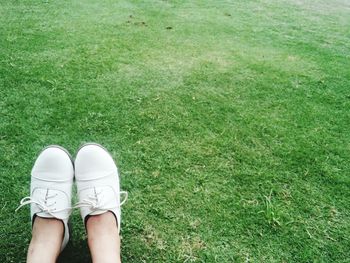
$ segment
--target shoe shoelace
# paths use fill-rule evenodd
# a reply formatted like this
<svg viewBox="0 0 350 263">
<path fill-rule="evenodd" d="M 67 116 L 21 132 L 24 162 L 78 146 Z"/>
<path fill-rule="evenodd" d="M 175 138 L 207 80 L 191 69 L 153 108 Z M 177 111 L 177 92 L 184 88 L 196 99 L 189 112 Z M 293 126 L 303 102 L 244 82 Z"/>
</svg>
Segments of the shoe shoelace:
<svg viewBox="0 0 350 263">
<path fill-rule="evenodd" d="M 73 208 L 70 207 L 61 209 L 57 209 L 53 207 L 56 203 L 56 201 L 54 202 L 48 203 L 49 199 L 51 199 L 57 196 L 58 195 L 57 193 L 49 195 L 49 190 L 48 188 L 46 193 L 45 198 L 36 199 L 31 196 L 24 197 L 20 202 L 20 205 L 16 208 L 15 212 L 16 212 L 21 208 L 26 205 L 32 204 L 32 203 L 37 205 L 40 209 L 41 211 L 39 212 L 43 212 L 47 213 L 52 216 L 57 217 L 53 214 L 56 213 L 64 211 L 69 211 Z"/>
<path fill-rule="evenodd" d="M 103 200 L 103 196 L 102 191 L 97 192 L 95 187 L 94 189 L 94 193 L 87 196 L 89 197 L 84 199 L 83 200 L 78 202 L 74 207 L 73 205 L 73 209 L 83 207 L 88 207 L 92 210 L 94 211 L 101 210 L 111 210 L 122 206 L 126 201 L 128 197 L 128 192 L 124 191 L 120 191 L 119 193 L 120 195 L 124 195 L 124 199 L 121 201 L 119 205 L 111 207 L 107 207 L 102 203 L 100 202 Z"/>
</svg>

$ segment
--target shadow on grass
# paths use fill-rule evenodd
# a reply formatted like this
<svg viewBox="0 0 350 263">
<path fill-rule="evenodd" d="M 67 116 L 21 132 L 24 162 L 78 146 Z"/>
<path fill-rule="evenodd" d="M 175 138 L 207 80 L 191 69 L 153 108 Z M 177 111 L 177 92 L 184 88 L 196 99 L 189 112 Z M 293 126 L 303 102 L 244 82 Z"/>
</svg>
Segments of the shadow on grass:
<svg viewBox="0 0 350 263">
<path fill-rule="evenodd" d="M 87 241 L 85 240 L 78 240 L 80 241 L 73 242 L 69 242 L 64 250 L 60 255 L 57 262 L 60 263 L 90 263 L 91 261 L 90 253 L 87 245 Z"/>
</svg>

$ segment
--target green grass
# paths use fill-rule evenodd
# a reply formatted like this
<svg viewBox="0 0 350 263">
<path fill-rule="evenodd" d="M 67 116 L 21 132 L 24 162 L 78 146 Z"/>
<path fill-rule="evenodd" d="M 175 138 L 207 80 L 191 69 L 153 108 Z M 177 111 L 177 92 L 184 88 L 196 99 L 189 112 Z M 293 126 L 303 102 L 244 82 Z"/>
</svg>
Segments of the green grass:
<svg viewBox="0 0 350 263">
<path fill-rule="evenodd" d="M 0 1 L 0 162 L 0 214 L 0 262 L 24 262 L 30 235 L 29 209 L 13 213 L 20 199 L 29 194 L 30 171 L 37 154 L 47 144 L 61 144 L 74 154 L 81 142 L 96 141 L 106 146 L 117 161 L 121 173 L 122 189 L 129 191 L 129 199 L 122 210 L 122 253 L 124 262 L 350 262 L 350 5 L 347 0 L 285 1 L 252 0 L 224 1 L 114 1 L 110 0 L 88 1 Z M 84 227 L 76 210 L 71 220 L 74 227 L 72 239 L 59 262 L 89 262 Z"/>
</svg>

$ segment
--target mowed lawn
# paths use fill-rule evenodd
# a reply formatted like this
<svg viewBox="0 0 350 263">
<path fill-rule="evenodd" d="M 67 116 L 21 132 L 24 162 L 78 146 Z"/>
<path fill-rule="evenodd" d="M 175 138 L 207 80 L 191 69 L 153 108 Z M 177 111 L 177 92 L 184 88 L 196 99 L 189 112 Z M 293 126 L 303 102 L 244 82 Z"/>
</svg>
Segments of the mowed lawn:
<svg viewBox="0 0 350 263">
<path fill-rule="evenodd" d="M 350 2 L 346 0 L 308 0 L 165 1 L 117 1 L 107 0 L 75 1 L 0 1 L 0 224 L 0 262 L 24 262 L 31 232 L 28 206 L 14 213 L 20 199 L 29 194 L 30 171 L 37 154 L 47 144 L 58 144 L 67 148 L 73 155 L 81 143 L 95 141 L 107 146 L 119 165 L 122 189 L 129 191 L 129 199 L 122 209 L 122 257 L 124 262 L 350 262 Z M 90 262 L 84 227 L 78 211 L 74 211 L 71 218 L 73 228 L 72 239 L 58 262 Z"/>
</svg>

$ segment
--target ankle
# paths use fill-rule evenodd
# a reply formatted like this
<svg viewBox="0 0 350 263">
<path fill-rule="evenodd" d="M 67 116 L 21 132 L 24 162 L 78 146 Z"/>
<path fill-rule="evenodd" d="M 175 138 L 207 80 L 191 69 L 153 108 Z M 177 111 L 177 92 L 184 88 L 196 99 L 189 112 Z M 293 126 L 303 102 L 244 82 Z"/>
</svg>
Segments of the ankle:
<svg viewBox="0 0 350 263">
<path fill-rule="evenodd" d="M 34 221 L 33 226 L 32 232 L 33 238 L 37 239 L 39 241 L 57 240 L 61 240 L 62 242 L 64 231 L 64 226 L 62 221 L 58 219 L 54 218 L 45 218 L 39 217 L 37 216 Z"/>
<path fill-rule="evenodd" d="M 89 216 L 89 217 L 86 222 L 86 229 L 87 227 L 88 236 L 95 235 L 95 234 L 100 236 L 101 235 L 119 235 L 116 218 L 115 217 L 112 212 L 108 211 L 108 212 L 98 215 Z"/>
</svg>

